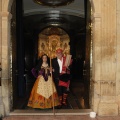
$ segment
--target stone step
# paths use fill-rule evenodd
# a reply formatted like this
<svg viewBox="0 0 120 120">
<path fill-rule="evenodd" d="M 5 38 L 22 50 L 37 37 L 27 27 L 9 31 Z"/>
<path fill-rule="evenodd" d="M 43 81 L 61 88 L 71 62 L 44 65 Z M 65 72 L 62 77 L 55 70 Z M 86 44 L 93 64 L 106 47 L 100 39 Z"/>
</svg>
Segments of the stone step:
<svg viewBox="0 0 120 120">
<path fill-rule="evenodd" d="M 16 116 L 18 115 L 14 115 L 6 117 L 5 117 L 1 120 L 120 120 L 120 116 L 105 116 L 99 117 L 101 116 L 96 116 L 96 118 L 90 118 L 89 115 L 74 115 L 76 116 L 72 115 L 60 115 L 62 116 L 58 115 L 54 115 L 56 116 L 50 115 L 45 115 L 47 116 L 41 115 L 38 116 L 34 115 L 28 116 L 20 115 Z"/>
<path fill-rule="evenodd" d="M 48 116 L 50 115 L 44 116 L 24 116 L 20 115 L 22 116 L 9 116 L 2 119 L 5 120 L 93 120 L 91 119 L 90 118 L 88 115 L 74 116 L 50 116 L 52 115 Z M 98 119 L 93 119 L 96 120 Z"/>
<path fill-rule="evenodd" d="M 75 120 L 73 119 L 78 120 L 80 120 L 80 117 L 82 120 L 83 116 L 85 118 L 89 118 L 89 114 L 91 111 L 91 109 L 71 109 L 73 110 L 69 109 L 54 109 L 54 111 L 52 110 L 41 110 L 32 109 L 28 110 L 15 110 L 10 113 L 10 115 L 2 119 L 5 120 Z M 88 119 L 83 119 L 86 120 Z"/>
<path fill-rule="evenodd" d="M 33 109 L 29 108 L 31 109 L 19 110 L 15 110 L 11 112 L 10 113 L 11 117 L 13 115 L 28 115 L 26 116 L 31 115 L 54 115 L 53 113 L 55 113 L 55 115 L 83 115 L 87 115 L 93 110 L 89 109 L 54 109 L 54 112 L 53 109 L 47 109 L 43 110 L 39 109 Z"/>
</svg>

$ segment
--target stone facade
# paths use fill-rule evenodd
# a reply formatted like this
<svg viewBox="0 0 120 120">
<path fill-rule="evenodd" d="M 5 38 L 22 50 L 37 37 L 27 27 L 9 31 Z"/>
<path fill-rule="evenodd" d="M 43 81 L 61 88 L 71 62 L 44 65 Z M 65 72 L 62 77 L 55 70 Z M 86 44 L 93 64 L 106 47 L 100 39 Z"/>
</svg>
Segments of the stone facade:
<svg viewBox="0 0 120 120">
<path fill-rule="evenodd" d="M 1 75 L 1 79 L 0 94 L 0 116 L 1 114 L 4 115 L 8 115 L 10 111 L 10 94 L 11 88 L 8 88 L 11 86 L 10 77 L 10 23 L 12 16 L 9 12 L 9 7 L 12 5 L 10 5 L 13 2 L 8 0 L 3 1 L 5 0 L 0 0 L 0 61 L 2 69 Z M 9 3 L 10 1 L 10 4 Z"/>
<path fill-rule="evenodd" d="M 120 6 L 120 1 L 118 0 L 91 0 L 92 12 L 92 17 L 91 15 L 92 23 L 93 27 L 92 28 L 93 33 L 92 37 L 93 49 L 93 56 L 92 77 L 92 81 L 91 79 L 92 85 L 91 91 L 92 97 L 92 101 L 91 106 L 92 110 L 96 112 L 97 114 L 101 116 L 114 115 L 118 115 L 120 110 Z M 0 0 L 0 59 L 2 70 L 0 74 L 2 79 L 1 78 L 0 95 L 0 114 L 5 115 L 9 115 L 10 111 L 11 84 L 10 77 L 10 45 L 10 25 L 11 17 L 10 10 L 12 2 L 12 0 Z"/>
<path fill-rule="evenodd" d="M 118 3 L 119 0 L 94 0 L 92 1 L 93 9 L 92 19 L 93 25 L 93 29 L 92 27 L 93 33 L 93 65 L 92 80 L 94 81 L 93 94 L 93 98 L 92 96 L 93 102 L 93 110 L 99 114 L 97 115 L 118 115 L 119 103 L 119 90 L 120 82 L 119 84 L 120 76 L 120 70 L 119 61 L 120 63 L 119 56 L 119 46 L 120 42 L 119 37 L 119 29 L 120 31 L 119 24 L 119 6 L 120 2 Z"/>
</svg>

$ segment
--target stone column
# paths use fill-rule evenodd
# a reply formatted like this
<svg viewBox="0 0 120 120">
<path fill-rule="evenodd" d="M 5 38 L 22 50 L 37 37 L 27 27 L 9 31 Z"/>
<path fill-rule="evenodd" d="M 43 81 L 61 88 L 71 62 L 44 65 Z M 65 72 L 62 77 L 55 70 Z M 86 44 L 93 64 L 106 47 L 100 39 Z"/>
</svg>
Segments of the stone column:
<svg viewBox="0 0 120 120">
<path fill-rule="evenodd" d="M 2 11 L 1 13 L 2 9 L 2 4 L 1 6 L 2 2 L 1 0 L 0 1 L 0 69 L 1 67 L 1 63 L 2 49 Z M 4 114 L 3 106 L 2 93 L 1 80 L 2 75 L 1 77 L 1 70 L 0 72 L 0 118 L 2 114 L 3 116 Z"/>
<path fill-rule="evenodd" d="M 99 116 L 100 115 L 118 115 L 118 105 L 116 99 L 116 69 L 117 65 L 116 56 L 117 52 L 116 35 L 117 30 L 116 27 L 116 0 L 93 0 L 95 12 L 94 10 L 94 21 L 93 36 L 94 34 L 93 43 L 93 64 L 94 62 L 93 71 L 94 90 L 93 101 L 94 101 L 93 106 L 93 110 L 97 112 Z"/>
<path fill-rule="evenodd" d="M 2 98 L 3 106 L 5 106 L 1 109 L 3 109 L 5 115 L 9 115 L 10 109 L 10 97 L 11 93 L 10 95 L 11 90 L 10 88 L 11 84 L 10 77 L 10 26 L 11 14 L 8 12 L 2 12 L 2 35 L 1 33 L 2 41 L 2 45 L 1 49 L 2 53 L 1 57 L 2 71 L 1 86 L 2 84 L 1 88 L 2 86 Z"/>
<path fill-rule="evenodd" d="M 93 92 L 92 95 L 92 104 L 91 108 L 97 113 L 98 113 L 98 106 L 100 102 L 101 95 L 100 94 L 100 84 L 101 76 L 100 78 L 101 72 L 101 49 L 102 51 L 101 42 L 101 31 L 102 33 L 101 28 L 101 0 L 95 0 L 91 1 L 92 5 L 91 3 L 92 10 L 91 17 L 93 26 L 92 27 L 92 35 L 93 51 L 93 59 L 92 63 L 93 61 L 92 75 L 91 88 L 91 92 Z"/>
<path fill-rule="evenodd" d="M 117 64 L 116 71 L 116 88 L 117 102 L 119 106 L 119 114 L 120 112 L 120 0 L 117 0 L 117 47 L 116 52 L 117 50 L 116 60 Z"/>
</svg>

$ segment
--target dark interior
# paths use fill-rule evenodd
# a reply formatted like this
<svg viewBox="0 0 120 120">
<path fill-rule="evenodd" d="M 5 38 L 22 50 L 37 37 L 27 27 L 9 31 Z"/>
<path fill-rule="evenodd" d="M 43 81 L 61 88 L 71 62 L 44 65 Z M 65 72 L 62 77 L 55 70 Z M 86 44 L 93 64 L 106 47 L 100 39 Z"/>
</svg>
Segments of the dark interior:
<svg viewBox="0 0 120 120">
<path fill-rule="evenodd" d="M 12 38 L 13 54 L 12 52 L 13 58 L 13 64 L 12 68 L 13 74 L 13 109 L 27 109 L 27 103 L 29 96 L 30 92 L 35 81 L 35 79 L 32 74 L 31 70 L 37 63 L 37 48 L 38 34 L 43 30 L 46 28 L 51 27 L 55 27 L 63 29 L 69 35 L 70 39 L 70 52 L 72 56 L 73 62 L 73 66 L 71 71 L 72 77 L 68 99 L 68 104 L 69 104 L 67 109 L 85 109 L 89 108 L 89 83 L 90 78 L 87 78 L 88 82 L 86 82 L 86 78 L 84 73 L 83 72 L 85 68 L 86 54 L 86 38 L 87 32 L 86 34 L 87 16 L 87 9 L 91 9 L 87 7 L 88 2 L 89 1 L 85 0 L 85 17 L 83 18 L 78 16 L 63 14 L 65 13 L 60 12 L 59 15 L 45 12 L 46 13 L 24 16 L 23 13 L 23 3 L 20 1 L 16 1 L 14 0 L 14 4 L 13 4 L 11 12 L 13 13 L 12 23 L 16 23 L 15 25 L 11 27 L 12 31 Z"/>
</svg>

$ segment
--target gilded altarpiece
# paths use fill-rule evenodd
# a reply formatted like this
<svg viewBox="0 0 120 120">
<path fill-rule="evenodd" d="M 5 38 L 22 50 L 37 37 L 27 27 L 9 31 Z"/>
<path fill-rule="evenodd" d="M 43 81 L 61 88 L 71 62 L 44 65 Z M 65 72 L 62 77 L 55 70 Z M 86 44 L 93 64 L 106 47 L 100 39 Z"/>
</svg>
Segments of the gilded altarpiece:
<svg viewBox="0 0 120 120">
<path fill-rule="evenodd" d="M 56 51 L 59 47 L 60 48 L 63 50 L 63 54 L 65 55 L 70 54 L 70 46 L 69 44 L 70 40 L 68 35 L 67 34 L 65 35 L 59 36 L 61 35 L 50 35 L 48 36 L 40 34 L 39 36 L 38 45 L 38 57 L 41 57 L 41 55 L 46 54 L 50 57 L 53 58 L 57 57 L 56 56 Z"/>
</svg>

